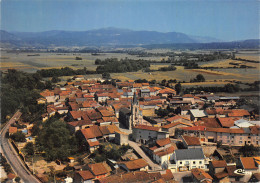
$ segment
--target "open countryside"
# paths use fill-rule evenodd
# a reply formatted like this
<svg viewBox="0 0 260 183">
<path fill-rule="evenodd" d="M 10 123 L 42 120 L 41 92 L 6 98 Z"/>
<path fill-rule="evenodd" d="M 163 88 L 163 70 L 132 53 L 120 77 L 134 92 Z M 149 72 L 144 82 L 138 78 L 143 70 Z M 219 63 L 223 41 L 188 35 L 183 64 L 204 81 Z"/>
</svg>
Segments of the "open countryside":
<svg viewBox="0 0 260 183">
<path fill-rule="evenodd" d="M 185 69 L 179 65 L 175 71 L 170 71 L 162 72 L 158 71 L 150 73 L 145 73 L 141 71 L 128 73 L 124 74 L 125 75 L 113 73 L 111 78 L 118 79 L 125 81 L 126 80 L 132 80 L 141 79 L 154 80 L 154 79 L 159 81 L 164 79 L 168 80 L 173 78 L 179 81 L 188 81 L 199 73 L 204 74 L 208 81 L 215 81 L 224 82 L 230 80 L 234 80 L 246 82 L 247 81 L 251 82 L 257 80 L 259 73 L 259 63 L 254 63 L 248 62 L 229 59 L 224 60 L 219 60 L 199 63 L 199 67 L 220 67 L 215 69 Z M 95 62 L 96 59 L 116 58 L 120 59 L 129 58 L 136 60 L 141 58 L 136 55 L 132 55 L 119 53 L 106 53 L 95 56 L 90 53 L 66 53 L 62 54 L 52 53 L 29 53 L 10 53 L 2 52 L 1 67 L 2 71 L 12 68 L 28 72 L 35 72 L 36 70 L 45 69 L 68 67 L 75 69 L 86 67 L 88 70 L 95 71 L 96 67 Z M 249 58 L 245 56 L 252 55 L 254 56 L 250 57 L 256 59 L 255 52 L 249 51 L 243 51 L 242 53 L 238 53 L 237 59 L 244 55 L 243 59 L 244 58 Z M 159 62 L 164 59 L 167 59 L 167 57 L 140 57 L 143 59 L 151 61 L 155 61 Z M 151 64 L 150 69 L 158 69 L 166 66 L 171 64 L 165 64 L 161 65 L 157 64 Z M 243 68 L 233 69 L 233 64 L 239 66 L 243 64 L 252 68 Z M 82 58 L 82 60 L 76 60 L 76 56 Z M 38 55 L 36 56 L 29 56 L 31 55 Z M 164 50 L 159 50 L 162 52 Z"/>
</svg>

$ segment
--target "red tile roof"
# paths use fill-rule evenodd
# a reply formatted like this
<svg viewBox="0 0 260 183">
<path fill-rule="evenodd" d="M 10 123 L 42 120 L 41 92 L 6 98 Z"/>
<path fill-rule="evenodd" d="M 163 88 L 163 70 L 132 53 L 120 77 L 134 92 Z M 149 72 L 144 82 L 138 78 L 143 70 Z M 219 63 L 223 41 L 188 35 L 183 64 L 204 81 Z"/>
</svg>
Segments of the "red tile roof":
<svg viewBox="0 0 260 183">
<path fill-rule="evenodd" d="M 120 132 L 119 128 L 115 125 L 113 124 L 111 125 L 107 125 L 108 131 L 109 129 L 110 134 L 112 134 L 116 132 Z"/>
<path fill-rule="evenodd" d="M 115 117 L 102 117 L 103 121 L 106 122 L 118 122 L 118 119 Z"/>
<path fill-rule="evenodd" d="M 107 127 L 108 126 L 99 126 L 99 128 L 103 135 L 107 135 L 111 133 L 110 132 Z"/>
<path fill-rule="evenodd" d="M 209 179 L 213 180 L 213 178 L 207 173 L 203 170 L 198 168 L 194 168 L 196 169 L 192 169 L 191 172 L 194 177 L 198 180 L 201 181 L 205 179 Z"/>
<path fill-rule="evenodd" d="M 180 129 L 191 131 L 206 131 L 206 127 L 204 126 L 194 126 L 192 127 L 183 127 Z"/>
<path fill-rule="evenodd" d="M 232 109 L 232 110 L 228 115 L 228 116 L 233 117 L 237 117 L 250 116 L 250 114 L 247 110 L 243 109 Z"/>
<path fill-rule="evenodd" d="M 94 98 L 94 96 L 89 94 L 84 94 L 83 97 L 86 98 Z"/>
<path fill-rule="evenodd" d="M 44 91 L 39 94 L 44 97 L 53 96 L 54 96 L 54 92 L 47 90 Z"/>
<path fill-rule="evenodd" d="M 188 146 L 200 146 L 201 145 L 200 142 L 199 138 L 197 137 L 186 136 L 182 136 L 184 140 Z"/>
<path fill-rule="evenodd" d="M 206 128 L 206 131 L 218 132 L 225 133 L 244 133 L 244 130 L 242 129 L 236 129 L 222 128 Z"/>
<path fill-rule="evenodd" d="M 109 93 L 99 93 L 98 92 L 97 97 L 108 97 L 109 95 Z"/>
<path fill-rule="evenodd" d="M 82 103 L 82 107 L 85 108 L 95 108 L 101 105 L 95 101 L 90 100 L 86 100 L 88 101 L 85 101 Z"/>
<path fill-rule="evenodd" d="M 89 169 L 95 176 L 107 174 L 111 171 L 111 168 L 106 164 L 108 163 L 102 162 L 101 163 L 89 164 L 88 165 Z"/>
<path fill-rule="evenodd" d="M 142 83 L 143 86 L 149 86 L 149 83 Z"/>
<path fill-rule="evenodd" d="M 191 127 L 183 127 L 180 129 L 191 131 L 209 131 L 214 132 L 229 133 L 244 133 L 244 130 L 242 129 L 237 129 L 221 128 L 213 128 L 202 126 L 195 126 Z"/>
<path fill-rule="evenodd" d="M 95 176 L 88 170 L 83 170 L 85 171 L 81 171 L 77 172 L 82 178 L 85 182 L 85 180 L 90 180 L 95 178 Z"/>
<path fill-rule="evenodd" d="M 133 86 L 135 88 L 141 88 L 142 86 L 142 84 L 140 83 L 134 83 Z"/>
<path fill-rule="evenodd" d="M 249 129 L 250 127 L 251 134 L 260 134 L 260 127 L 258 126 L 250 126 Z"/>
<path fill-rule="evenodd" d="M 217 119 L 215 118 L 201 118 L 201 121 L 196 122 L 199 124 L 196 126 L 203 126 L 215 128 L 220 128 L 221 127 L 217 121 Z"/>
<path fill-rule="evenodd" d="M 157 180 L 162 178 L 161 174 L 159 172 L 151 173 L 146 172 L 142 171 L 134 171 L 136 172 L 131 172 L 123 174 L 115 174 L 105 178 L 99 179 L 100 183 L 117 183 L 121 182 L 134 183 L 147 183 L 152 181 Z"/>
<path fill-rule="evenodd" d="M 72 93 L 70 92 L 72 91 L 70 91 L 64 90 L 66 91 L 60 91 L 62 92 L 58 94 L 61 96 L 67 96 Z"/>
<path fill-rule="evenodd" d="M 164 138 L 166 139 L 162 139 L 156 140 L 156 143 L 161 147 L 171 143 L 170 138 Z"/>
<path fill-rule="evenodd" d="M 100 114 L 101 112 L 102 117 L 110 117 L 115 116 L 115 115 L 113 111 L 105 110 L 99 110 Z"/>
<path fill-rule="evenodd" d="M 172 174 L 171 170 L 167 169 L 164 174 L 164 171 L 163 173 L 161 172 L 162 177 L 164 180 L 165 181 L 173 180 L 174 178 L 173 174 Z"/>
<path fill-rule="evenodd" d="M 124 162 L 121 163 L 123 164 L 130 170 L 134 170 L 143 168 L 149 165 L 148 164 L 144 159 L 138 159 L 136 160 L 135 160 Z"/>
<path fill-rule="evenodd" d="M 158 127 L 149 126 L 143 125 L 137 125 L 133 128 L 139 129 L 153 131 L 158 131 L 161 129 Z"/>
<path fill-rule="evenodd" d="M 220 123 L 222 127 L 229 127 L 227 128 L 234 126 L 234 120 L 232 118 L 226 117 L 224 118 L 217 118 Z"/>
<path fill-rule="evenodd" d="M 148 149 L 151 149 L 149 150 L 153 151 L 159 147 L 156 146 L 154 146 Z"/>
<path fill-rule="evenodd" d="M 206 109 L 206 113 L 209 115 L 214 115 L 218 114 L 221 115 L 225 115 L 229 113 L 230 112 L 232 111 L 230 110 L 226 110 L 219 108 L 215 108 L 217 109 Z"/>
<path fill-rule="evenodd" d="M 225 160 L 213 160 L 215 161 L 211 161 L 212 166 L 215 168 L 222 168 L 227 167 L 227 164 Z"/>
<path fill-rule="evenodd" d="M 160 90 L 159 93 L 162 94 L 176 94 L 176 91 L 174 89 L 168 88 L 167 88 Z"/>
<path fill-rule="evenodd" d="M 221 179 L 228 176 L 228 173 L 224 171 L 222 172 L 220 172 L 213 175 L 218 179 Z"/>
<path fill-rule="evenodd" d="M 193 98 L 195 97 L 191 94 L 186 94 L 181 97 L 185 98 Z"/>
<path fill-rule="evenodd" d="M 79 105 L 76 103 L 69 102 L 70 108 L 71 106 L 72 111 L 77 111 L 79 109 Z"/>
<path fill-rule="evenodd" d="M 73 119 L 76 119 L 81 118 L 82 115 L 82 111 L 69 111 L 69 112 Z"/>
<path fill-rule="evenodd" d="M 82 129 L 80 130 L 83 135 L 85 138 L 85 139 L 89 139 L 96 138 L 96 136 L 92 131 L 90 128 L 85 128 L 87 129 Z"/>
<path fill-rule="evenodd" d="M 99 127 L 100 126 L 95 125 L 93 126 L 88 127 L 92 130 L 93 134 L 97 137 L 103 136 L 103 135 Z"/>
<path fill-rule="evenodd" d="M 98 140 L 94 140 L 91 139 L 87 140 L 87 142 L 90 147 L 99 146 L 99 141 Z"/>
<path fill-rule="evenodd" d="M 16 133 L 17 131 L 17 127 L 9 127 L 9 133 Z"/>
<path fill-rule="evenodd" d="M 245 170 L 254 170 L 258 169 L 256 165 L 253 157 L 240 157 L 241 162 Z"/>
<path fill-rule="evenodd" d="M 92 122 L 89 120 L 80 120 L 78 121 L 68 122 L 68 124 L 75 127 L 78 126 L 91 125 L 92 125 Z"/>
<path fill-rule="evenodd" d="M 230 165 L 232 166 L 227 166 L 225 171 L 229 174 L 228 175 L 233 177 L 237 176 L 240 177 L 238 176 L 242 176 L 244 175 L 235 174 L 234 172 L 237 168 L 236 169 L 236 165 Z"/>
<path fill-rule="evenodd" d="M 93 109 L 89 110 L 86 111 L 86 112 L 90 119 L 93 120 L 101 119 L 102 117 L 102 115 L 100 113 Z"/>
<path fill-rule="evenodd" d="M 194 126 L 193 125 L 181 122 L 175 122 L 162 126 L 162 128 L 167 128 L 165 129 L 175 127 L 179 125 L 185 125 L 190 127 Z"/>
<path fill-rule="evenodd" d="M 167 155 L 168 154 L 172 154 L 175 150 L 176 149 L 172 146 L 168 147 L 170 148 L 166 148 L 159 151 L 155 151 L 157 152 L 153 153 L 160 157 L 163 156 Z"/>
</svg>

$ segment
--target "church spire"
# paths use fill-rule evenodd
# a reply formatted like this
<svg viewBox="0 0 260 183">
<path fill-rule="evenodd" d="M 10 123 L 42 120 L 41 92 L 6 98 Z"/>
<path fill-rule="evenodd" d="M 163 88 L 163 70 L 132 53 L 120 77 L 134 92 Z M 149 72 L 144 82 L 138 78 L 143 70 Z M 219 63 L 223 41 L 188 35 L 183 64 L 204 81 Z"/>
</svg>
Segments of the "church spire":
<svg viewBox="0 0 260 183">
<path fill-rule="evenodd" d="M 133 104 L 137 104 L 137 100 L 136 91 L 134 90 L 133 103 Z"/>
</svg>

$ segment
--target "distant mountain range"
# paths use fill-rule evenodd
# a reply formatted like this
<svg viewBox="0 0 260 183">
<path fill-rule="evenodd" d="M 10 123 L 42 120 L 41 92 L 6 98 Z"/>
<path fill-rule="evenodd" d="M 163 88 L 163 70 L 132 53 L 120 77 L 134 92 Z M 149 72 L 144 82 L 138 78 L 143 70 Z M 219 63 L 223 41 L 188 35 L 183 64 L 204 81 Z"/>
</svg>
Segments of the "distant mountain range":
<svg viewBox="0 0 260 183">
<path fill-rule="evenodd" d="M 126 29 L 110 28 L 103 28 L 105 29 L 100 29 L 85 31 L 59 31 L 57 30 L 41 32 L 8 32 L 0 29 L 0 39 L 1 43 L 6 43 L 10 45 L 19 46 L 43 46 L 47 47 L 52 46 L 121 46 L 119 45 L 126 46 L 162 45 L 166 45 L 179 44 L 184 45 L 204 43 L 213 43 L 221 42 L 221 40 L 209 37 L 192 36 L 184 34 L 185 33 L 171 32 L 165 33 L 153 31 L 135 31 Z"/>
<path fill-rule="evenodd" d="M 67 46 L 71 46 L 76 45 L 80 46 L 99 45 L 139 45 L 158 44 L 181 43 L 199 43 L 218 42 L 221 41 L 213 38 L 205 37 L 190 36 L 182 33 L 174 32 L 163 33 L 154 31 L 136 31 L 125 29 L 109 28 L 100 29 L 87 31 L 60 31 L 54 30 L 55 31 L 36 32 L 9 32 L 1 30 L 0 34 L 1 38 L 1 42 L 10 42 L 12 43 L 17 42 L 17 44 L 43 45 L 48 46 L 48 45 Z"/>
</svg>

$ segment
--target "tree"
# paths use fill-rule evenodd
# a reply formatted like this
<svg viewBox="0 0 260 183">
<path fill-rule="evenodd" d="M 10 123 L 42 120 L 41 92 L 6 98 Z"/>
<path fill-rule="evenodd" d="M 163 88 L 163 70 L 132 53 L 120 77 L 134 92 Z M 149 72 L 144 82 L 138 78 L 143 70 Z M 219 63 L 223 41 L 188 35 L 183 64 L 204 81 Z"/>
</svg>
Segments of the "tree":
<svg viewBox="0 0 260 183">
<path fill-rule="evenodd" d="M 166 82 L 166 79 L 164 79 L 161 81 L 161 85 L 164 86 L 165 86 Z"/>
<path fill-rule="evenodd" d="M 53 76 L 51 80 L 52 83 L 56 83 L 60 81 L 60 80 L 57 76 Z"/>
<path fill-rule="evenodd" d="M 156 84 L 156 80 L 152 80 L 148 83 L 152 84 Z"/>
<path fill-rule="evenodd" d="M 154 112 L 158 115 L 158 116 L 163 117 L 167 116 L 169 113 L 170 112 L 166 109 L 162 109 L 161 106 L 159 109 Z"/>
<path fill-rule="evenodd" d="M 224 86 L 224 87 L 226 91 L 226 92 L 231 93 L 237 92 L 241 90 L 240 89 L 239 85 L 235 84 L 237 85 L 229 84 L 231 83 L 227 84 Z"/>
<path fill-rule="evenodd" d="M 178 95 L 179 93 L 180 95 L 181 90 L 182 92 L 182 87 L 180 83 L 179 83 L 175 85 L 175 89 Z"/>
<path fill-rule="evenodd" d="M 196 77 L 196 80 L 199 82 L 205 82 L 205 79 L 203 75 L 202 74 L 198 74 Z"/>
<path fill-rule="evenodd" d="M 106 79 L 110 79 L 111 77 L 109 73 L 107 72 L 106 72 L 102 74 L 102 78 Z"/>
<path fill-rule="evenodd" d="M 99 65 L 103 62 L 99 59 L 96 59 L 95 61 L 95 65 Z"/>
<path fill-rule="evenodd" d="M 17 132 L 11 135 L 11 137 L 14 141 L 19 142 L 26 142 L 25 135 L 26 134 L 24 134 L 20 131 Z"/>
<path fill-rule="evenodd" d="M 37 136 L 39 134 L 40 130 L 39 126 L 37 125 L 39 124 L 35 124 L 32 128 L 31 132 L 32 130 L 32 136 Z"/>
<path fill-rule="evenodd" d="M 239 149 L 239 152 L 243 154 L 243 156 L 247 157 L 251 157 L 256 156 L 259 152 L 259 148 L 253 146 L 252 144 L 250 145 L 245 144 L 244 146 Z"/>
<path fill-rule="evenodd" d="M 21 178 L 20 177 L 16 177 L 15 180 L 15 182 L 20 183 Z"/>
<path fill-rule="evenodd" d="M 82 60 L 82 58 L 80 57 L 76 57 L 75 60 Z"/>
<path fill-rule="evenodd" d="M 33 155 L 34 153 L 34 144 L 32 142 L 28 142 L 25 146 L 24 149 L 28 155 Z"/>
<path fill-rule="evenodd" d="M 66 128 L 66 123 L 58 120 L 54 118 L 46 122 L 44 127 L 40 133 L 36 141 L 37 148 L 45 151 L 46 153 L 46 159 L 49 160 L 54 160 L 58 159 L 60 160 L 64 160 L 71 154 L 75 153 L 77 149 L 76 146 L 76 142 L 75 137 L 70 135 L 70 131 Z"/>
</svg>

